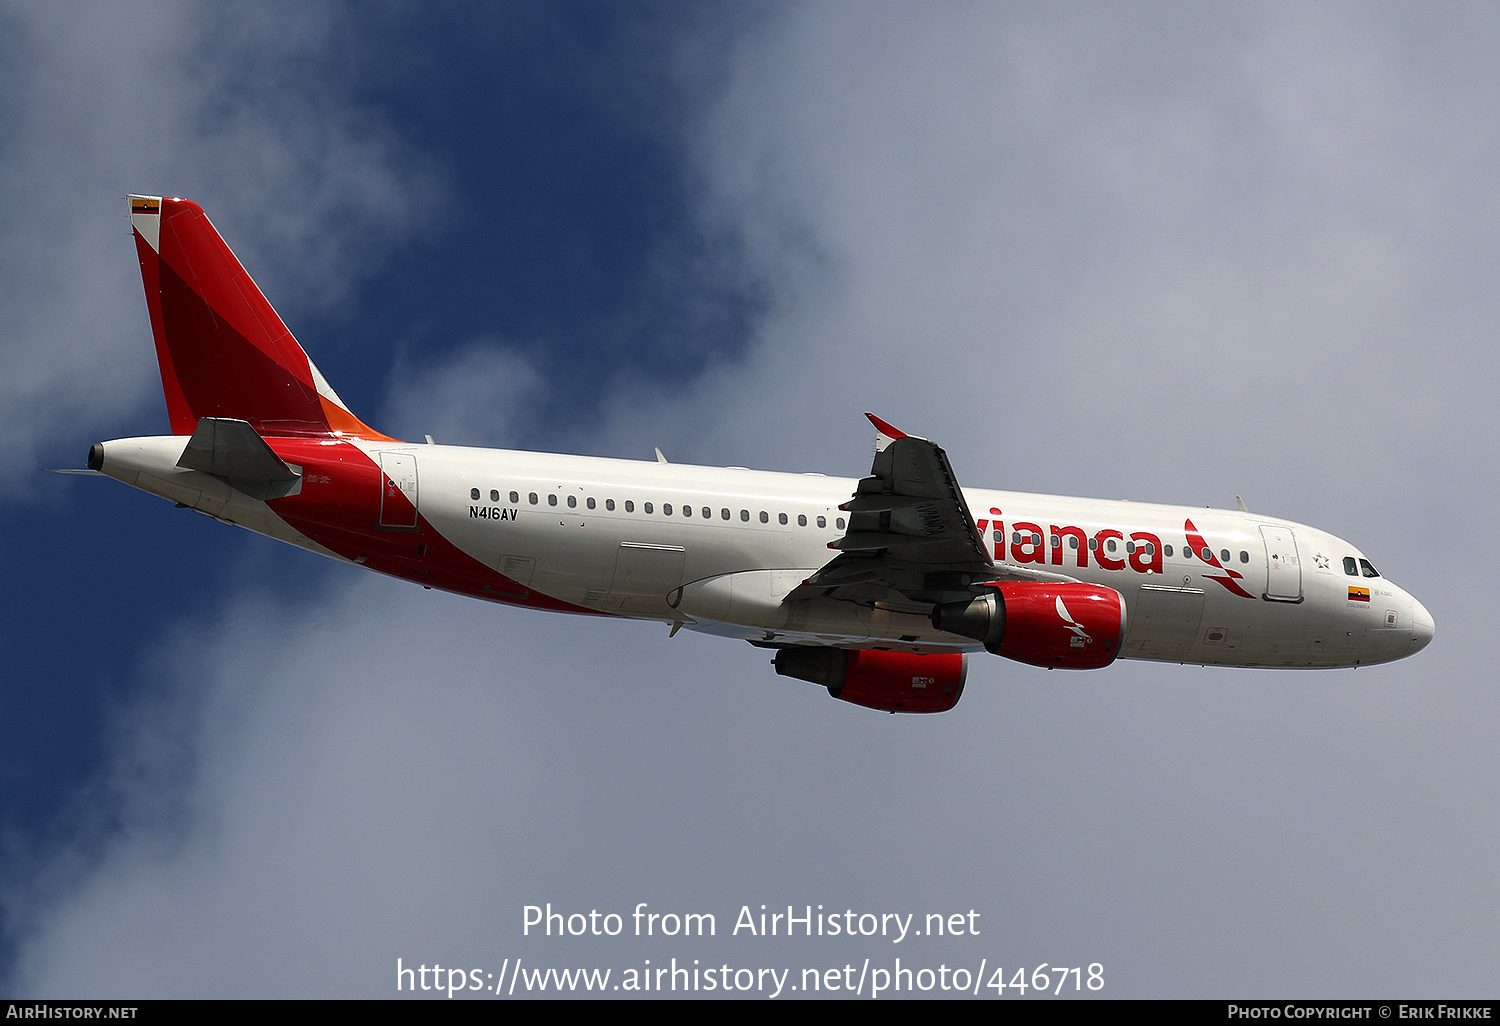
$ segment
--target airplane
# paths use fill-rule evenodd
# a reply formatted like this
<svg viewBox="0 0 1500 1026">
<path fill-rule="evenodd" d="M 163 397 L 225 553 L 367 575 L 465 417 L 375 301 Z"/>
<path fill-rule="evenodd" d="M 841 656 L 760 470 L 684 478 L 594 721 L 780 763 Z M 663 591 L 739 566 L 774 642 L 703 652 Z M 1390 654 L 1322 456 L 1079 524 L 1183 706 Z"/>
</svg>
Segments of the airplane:
<svg viewBox="0 0 1500 1026">
<path fill-rule="evenodd" d="M 970 653 L 983 651 L 1044 668 L 1099 669 L 1121 658 L 1244 667 L 1354 667 L 1399 659 L 1422 650 L 1434 637 L 1434 619 L 1420 602 L 1379 574 L 1362 551 L 1325 531 L 1239 508 L 1231 511 L 962 488 L 942 447 L 867 415 L 877 431 L 872 471 L 862 480 L 677 464 L 584 457 L 406 442 L 379 433 L 356 417 L 319 372 L 198 205 L 185 199 L 130 195 L 130 214 L 172 434 L 95 443 L 88 468 L 216 519 L 402 580 L 508 605 L 661 622 L 770 649 L 777 673 L 823 686 L 836 699 L 892 713 L 945 712 L 963 695 Z"/>
</svg>

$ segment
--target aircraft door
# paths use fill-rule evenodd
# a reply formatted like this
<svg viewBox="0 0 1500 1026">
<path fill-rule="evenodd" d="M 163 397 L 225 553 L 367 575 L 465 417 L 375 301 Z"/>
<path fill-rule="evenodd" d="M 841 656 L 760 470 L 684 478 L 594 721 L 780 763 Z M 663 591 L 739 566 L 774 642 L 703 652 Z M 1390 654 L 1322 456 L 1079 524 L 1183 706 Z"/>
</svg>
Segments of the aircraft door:
<svg viewBox="0 0 1500 1026">
<path fill-rule="evenodd" d="M 1300 602 L 1302 598 L 1302 576 L 1295 538 L 1291 528 L 1264 526 L 1260 528 L 1266 550 L 1268 573 L 1264 597 L 1273 601 Z"/>
<path fill-rule="evenodd" d="M 415 454 L 410 452 L 379 452 L 379 460 L 382 473 L 379 524 L 380 528 L 412 530 L 417 527 L 418 480 Z"/>
</svg>

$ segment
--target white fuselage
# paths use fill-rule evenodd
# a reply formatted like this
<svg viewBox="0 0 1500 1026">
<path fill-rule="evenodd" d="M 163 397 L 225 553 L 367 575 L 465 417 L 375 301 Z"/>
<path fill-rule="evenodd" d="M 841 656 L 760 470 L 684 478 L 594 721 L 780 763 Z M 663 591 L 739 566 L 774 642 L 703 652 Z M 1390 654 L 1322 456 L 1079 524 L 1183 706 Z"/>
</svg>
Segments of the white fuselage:
<svg viewBox="0 0 1500 1026">
<path fill-rule="evenodd" d="M 854 479 L 473 448 L 352 442 L 385 470 L 436 534 L 516 586 L 510 594 L 485 587 L 484 597 L 530 605 L 535 595 L 587 612 L 664 621 L 712 634 L 766 643 L 879 647 L 920 652 L 978 649 L 977 642 L 935 629 L 921 605 L 899 602 L 866 604 L 828 599 L 782 600 L 836 554 L 828 545 L 843 536 Z M 1433 636 L 1432 618 L 1417 600 L 1375 573 L 1358 549 L 1324 531 L 1253 513 L 970 489 L 962 494 L 994 561 L 1043 578 L 1081 581 L 1114 589 L 1125 599 L 1128 624 L 1122 657 L 1239 666 L 1334 667 L 1390 661 L 1420 650 Z M 353 559 L 345 531 L 340 546 L 293 527 L 276 512 L 283 500 L 255 500 L 208 474 L 177 467 L 187 439 L 171 436 L 105 442 L 104 474 L 225 520 L 338 558 Z M 300 492 L 304 498 L 325 485 L 318 474 L 308 474 Z"/>
</svg>

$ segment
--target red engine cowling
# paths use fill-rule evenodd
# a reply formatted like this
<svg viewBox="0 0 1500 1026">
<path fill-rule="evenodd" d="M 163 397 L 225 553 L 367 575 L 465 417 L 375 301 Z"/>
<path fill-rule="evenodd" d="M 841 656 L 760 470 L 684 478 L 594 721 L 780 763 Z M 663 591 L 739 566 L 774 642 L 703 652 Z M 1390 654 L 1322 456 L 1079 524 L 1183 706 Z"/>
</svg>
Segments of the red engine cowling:
<svg viewBox="0 0 1500 1026">
<path fill-rule="evenodd" d="M 962 694 L 967 672 L 967 656 L 962 653 L 919 654 L 868 650 L 846 650 L 830 648 L 795 647 L 780 650 L 774 659 L 777 673 L 825 686 L 832 697 L 870 708 L 891 712 L 926 713 L 947 711 L 957 703 Z"/>
<path fill-rule="evenodd" d="M 989 652 L 1029 664 L 1051 668 L 1093 669 L 1108 665 L 1118 656 L 1125 629 L 1125 605 L 1119 593 L 1106 587 L 1083 584 L 1036 582 L 1009 582 L 993 585 L 982 595 L 966 603 L 941 604 L 934 608 L 931 619 L 936 628 L 980 641 Z"/>
</svg>

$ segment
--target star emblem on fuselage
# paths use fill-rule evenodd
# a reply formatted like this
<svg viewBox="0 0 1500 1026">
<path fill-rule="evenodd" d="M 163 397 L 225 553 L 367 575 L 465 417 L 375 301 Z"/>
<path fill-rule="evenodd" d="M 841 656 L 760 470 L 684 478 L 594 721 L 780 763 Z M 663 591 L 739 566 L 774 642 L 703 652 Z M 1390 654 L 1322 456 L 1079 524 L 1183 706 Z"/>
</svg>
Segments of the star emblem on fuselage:
<svg viewBox="0 0 1500 1026">
<path fill-rule="evenodd" d="M 1314 555 L 1314 561 L 1317 569 L 1324 570 L 1329 569 L 1330 562 L 1328 557 L 1320 553 Z"/>
</svg>

